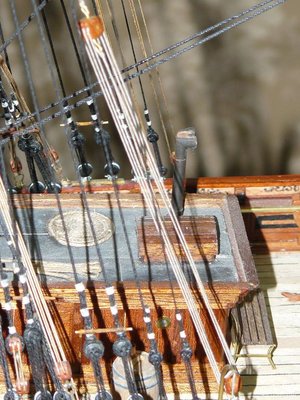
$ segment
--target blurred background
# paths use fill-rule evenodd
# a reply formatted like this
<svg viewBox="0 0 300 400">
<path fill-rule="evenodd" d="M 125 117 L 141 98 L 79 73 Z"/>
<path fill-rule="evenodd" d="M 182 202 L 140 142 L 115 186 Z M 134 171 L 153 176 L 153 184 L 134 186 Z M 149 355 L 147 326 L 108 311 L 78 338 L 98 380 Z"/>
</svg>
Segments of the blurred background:
<svg viewBox="0 0 300 400">
<path fill-rule="evenodd" d="M 195 127 L 198 139 L 198 149 L 190 155 L 187 173 L 188 177 L 300 173 L 300 44 L 300 3 L 296 0 L 289 0 L 282 5 L 159 67 L 159 78 L 156 72 L 141 78 L 154 128 L 159 134 L 164 163 L 172 174 L 169 151 L 174 149 L 175 135 L 178 130 L 191 126 Z M 136 0 L 138 18 L 142 21 L 141 5 L 143 9 L 154 53 L 192 34 L 235 14 L 255 4 L 255 0 L 140 0 Z M 83 86 L 79 70 L 73 55 L 62 11 L 62 1 L 52 0 L 46 5 L 46 13 L 67 93 L 71 93 Z M 56 96 L 42 46 L 38 26 L 34 20 L 24 29 L 24 40 L 40 108 L 54 101 Z M 121 0 L 111 2 L 104 0 L 101 5 L 110 39 L 120 66 L 131 65 L 134 61 L 128 37 Z M 61 121 L 56 120 L 45 125 L 45 132 L 50 143 L 58 150 L 66 175 L 73 179 L 74 173 L 68 153 L 67 141 L 64 128 L 59 126 Z M 7 48 L 13 75 L 30 108 L 34 108 L 29 92 L 29 86 L 17 41 L 15 38 Z M 120 176 L 130 178 L 130 169 L 105 105 L 100 98 L 99 103 L 102 119 L 110 122 L 106 129 L 110 130 L 114 157 L 121 165 Z M 94 167 L 93 178 L 103 178 L 103 158 L 101 150 L 94 145 L 92 128 L 82 128 L 86 139 L 87 157 Z M 0 16 L 4 39 L 9 38 L 16 29 L 9 0 L 0 0 Z M 20 24 L 32 13 L 32 0 L 15 0 Z M 143 57 L 130 9 L 130 3 L 124 0 L 138 59 Z M 157 87 L 160 109 L 165 124 L 169 147 L 166 143 L 155 101 L 151 81 Z M 117 41 L 112 28 L 110 3 L 113 4 L 114 17 L 118 26 L 120 37 Z M 134 79 L 133 84 L 136 100 L 141 110 L 143 106 L 138 81 Z M 79 120 L 91 119 L 85 108 L 73 112 L 74 119 Z M 65 6 L 73 23 L 71 10 L 72 0 L 64 0 Z M 120 46 L 123 52 L 123 60 L 120 54 Z M 161 92 L 160 80 L 164 88 Z"/>
</svg>

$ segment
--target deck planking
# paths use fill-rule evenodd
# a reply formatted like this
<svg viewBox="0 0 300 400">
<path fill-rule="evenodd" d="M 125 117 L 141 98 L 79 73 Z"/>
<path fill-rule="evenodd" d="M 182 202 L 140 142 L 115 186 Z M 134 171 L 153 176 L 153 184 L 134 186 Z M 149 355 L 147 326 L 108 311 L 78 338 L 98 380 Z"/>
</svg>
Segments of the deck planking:
<svg viewBox="0 0 300 400">
<path fill-rule="evenodd" d="M 288 400 L 300 400 L 300 302 L 292 302 L 282 295 L 282 291 L 296 292 L 300 293 L 300 260 L 299 253 L 282 252 L 269 255 L 258 255 L 254 257 L 261 286 L 263 289 L 272 329 L 275 333 L 277 344 L 273 357 L 277 369 L 272 368 L 266 357 L 239 358 L 237 362 L 238 369 L 242 376 L 243 386 L 239 395 L 240 400 Z M 211 400 L 218 400 L 218 393 L 207 395 L 200 394 L 200 399 Z M 190 394 L 180 395 L 180 399 L 191 399 Z M 262 350 L 256 346 L 253 350 Z M 170 394 L 169 399 L 175 398 Z"/>
<path fill-rule="evenodd" d="M 240 358 L 238 361 L 238 368 L 243 378 L 243 387 L 240 394 L 240 399 L 267 400 L 275 399 L 280 400 L 288 398 L 289 400 L 300 399 L 300 302 L 291 302 L 281 294 L 283 291 L 294 292 L 300 292 L 300 258 L 298 253 L 280 253 L 269 256 L 267 255 L 254 257 L 261 285 L 263 289 L 271 324 L 274 330 L 277 342 L 277 348 L 275 349 L 273 359 L 277 368 L 273 370 L 266 358 Z"/>
</svg>

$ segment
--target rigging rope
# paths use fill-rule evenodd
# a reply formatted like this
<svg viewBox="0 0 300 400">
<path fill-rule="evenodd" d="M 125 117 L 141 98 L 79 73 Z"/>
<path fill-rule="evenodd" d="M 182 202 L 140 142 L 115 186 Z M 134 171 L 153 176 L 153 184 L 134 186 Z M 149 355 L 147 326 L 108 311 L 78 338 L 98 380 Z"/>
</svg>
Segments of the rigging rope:
<svg viewBox="0 0 300 400">
<path fill-rule="evenodd" d="M 192 49 L 209 41 L 242 24 L 247 22 L 268 11 L 288 1 L 289 0 L 266 0 L 235 15 L 205 29 L 162 50 L 131 65 L 122 70 L 123 74 L 143 64 L 147 63 L 147 67 L 129 75 L 124 79 L 125 81 L 134 79 L 143 74 L 147 73 L 156 68 L 160 65 L 171 60 Z M 56 102 L 51 103 L 39 110 L 39 114 L 52 109 L 57 106 L 61 105 L 63 101 L 72 99 L 87 91 L 93 89 L 98 86 L 98 83 L 93 83 L 78 90 Z M 154 60 L 162 55 L 183 45 L 216 29 L 225 25 L 227 23 L 236 20 L 246 15 L 245 17 L 211 34 L 197 42 L 165 58 L 151 64 L 149 62 Z M 39 120 L 38 123 L 32 124 L 28 127 L 13 134 L 16 136 L 26 133 L 35 128 L 39 127 L 39 123 L 44 124 L 64 114 L 64 110 L 60 110 L 45 118 Z M 0 47 L 0 52 L 2 52 L 14 38 L 22 32 L 21 24 L 17 29 L 12 38 L 7 39 L 4 44 Z M 77 101 L 68 107 L 70 111 L 82 105 L 86 104 L 87 100 L 86 98 Z M 94 99 L 103 95 L 102 91 L 98 91 L 91 94 L 89 98 Z M 42 9 L 49 0 L 46 0 L 37 9 Z M 38 111 L 31 113 L 31 117 L 37 118 Z M 20 123 L 25 122 L 29 117 L 20 118 Z M 9 139 L 7 138 L 1 140 L 3 144 L 7 143 Z M 5 128 L 0 128 L 0 134 L 5 133 Z M 33 12 L 31 19 L 37 15 Z M 248 17 L 247 15 L 252 12 Z"/>
<path fill-rule="evenodd" d="M 147 153 L 149 164 L 151 163 L 151 174 L 155 181 L 159 189 L 160 187 L 160 177 L 155 164 L 147 147 L 148 143 L 143 140 L 143 136 L 137 131 L 138 123 L 136 117 L 132 112 L 132 104 L 125 87 L 107 41 L 105 33 L 98 39 L 92 39 L 89 36 L 89 30 L 82 27 L 89 56 L 103 90 L 110 109 L 117 127 L 120 133 L 123 144 L 126 149 L 137 179 L 141 186 L 150 213 L 158 230 L 163 236 L 165 243 L 166 252 L 187 303 L 191 315 L 196 327 L 199 336 L 204 346 L 218 382 L 220 378 L 218 367 L 205 334 L 203 325 L 199 317 L 198 312 L 192 299 L 190 290 L 177 259 L 167 234 L 161 217 L 158 213 L 155 196 L 151 185 L 144 175 L 147 169 L 141 166 L 146 164 L 143 158 L 144 150 L 147 149 Z M 114 87 L 117 98 L 113 93 L 109 82 L 114 82 Z M 128 137 L 128 129 L 134 138 L 134 142 Z M 137 150 L 132 146 L 138 146 Z M 166 204 L 168 210 L 170 205 Z"/>
<path fill-rule="evenodd" d="M 228 31 L 242 24 L 250 21 L 256 17 L 286 2 L 288 0 L 266 0 L 251 7 L 234 16 L 228 18 L 197 33 L 182 40 L 155 53 L 148 57 L 143 59 L 138 62 L 131 65 L 122 70 L 122 73 L 127 72 L 143 64 L 156 59 L 169 52 L 185 44 L 214 30 L 217 32 L 212 33 L 203 39 L 178 51 L 167 57 L 139 71 L 139 73 L 135 73 L 129 76 L 129 80 L 141 75 L 142 74 L 147 72 L 154 68 L 179 56 L 186 52 L 191 50 L 200 45 L 223 34 Z M 227 26 L 225 25 L 230 22 L 235 20 L 239 20 Z M 224 26 L 220 31 L 215 29 Z M 243 16 L 248 14 L 251 14 L 245 17 Z"/>
<path fill-rule="evenodd" d="M 262 10 L 257 11 L 251 16 L 246 17 L 242 22 L 240 21 L 218 31 L 196 43 L 181 50 L 164 59 L 160 60 L 155 64 L 150 64 L 146 61 L 142 60 L 134 65 L 137 68 L 144 63 L 147 63 L 147 67 L 135 74 L 130 75 L 129 79 L 139 76 L 164 62 L 166 62 L 171 59 L 209 40 L 214 37 L 218 36 L 232 28 L 241 24 L 268 10 L 273 8 L 280 4 L 281 4 L 288 0 L 281 0 L 269 5 Z M 114 75 L 116 70 L 118 70 L 117 66 L 113 64 L 113 74 L 110 76 L 117 79 L 116 83 L 120 94 L 116 102 L 111 97 L 111 105 L 116 106 L 120 105 L 128 112 L 132 106 L 130 99 L 126 98 L 126 94 L 123 90 L 123 79 L 118 75 Z M 135 165 L 136 169 L 139 173 L 138 180 L 142 181 L 146 180 L 144 174 L 149 166 L 150 168 L 151 174 L 155 177 L 157 185 L 161 190 L 163 186 L 161 183 L 153 165 L 153 160 L 148 155 L 148 165 L 146 165 L 142 155 L 142 153 Z M 133 132 L 137 127 L 138 123 L 135 117 L 122 115 L 121 110 L 115 115 L 116 123 L 125 135 L 129 129 Z M 136 144 L 131 147 L 130 139 L 126 144 L 130 152 L 132 150 L 131 157 L 134 157 L 134 153 L 135 147 L 144 151 L 148 146 L 137 136 L 135 138 Z M 148 192 L 147 197 L 149 201 L 156 201 L 153 193 L 149 187 L 147 182 L 144 182 L 144 189 Z M 153 214 L 157 217 L 158 228 L 162 231 L 164 237 L 165 235 L 161 226 L 162 220 L 160 216 L 157 216 L 157 210 L 155 205 L 152 209 Z M 111 82 L 102 82 L 105 87 L 105 94 L 111 96 Z M 107 41 L 103 40 L 101 44 L 111 56 L 109 47 Z M 67 108 L 72 110 L 78 104 L 82 104 L 87 103 L 86 99 L 75 103 L 76 105 L 70 106 Z M 176 261 L 171 253 L 173 252 L 169 248 L 168 255 L 172 262 L 176 264 Z M 59 99 L 56 104 L 56 105 L 62 106 L 61 97 L 68 97 L 63 92 L 63 96 L 59 96 Z M 101 95 L 101 92 L 91 94 L 91 99 L 94 99 L 97 95 Z M 41 119 L 39 115 L 38 126 L 48 119 Z M 66 110 L 60 110 L 54 117 L 62 115 Z M 259 4 L 262 5 L 270 4 L 272 1 L 266 1 Z M 86 86 L 82 91 L 88 91 L 87 87 L 93 87 L 93 85 L 88 86 L 84 81 Z M 35 106 L 36 114 L 38 116 L 41 110 L 38 110 Z M 152 60 L 159 56 L 154 55 L 149 58 Z M 256 8 L 252 7 L 251 11 L 259 9 L 257 4 Z M 167 207 L 169 207 L 167 200 L 163 198 Z M 238 18 L 235 16 L 226 21 L 232 20 Z M 47 109 L 53 108 L 53 104 L 49 105 Z M 109 64 L 105 64 L 105 68 L 110 68 Z M 184 44 L 189 42 L 190 40 L 194 40 L 197 36 L 196 37 L 185 42 Z M 177 48 L 183 44 L 181 44 L 171 49 Z M 19 25 L 19 33 L 22 31 Z M 182 281 L 182 285 L 185 285 L 184 281 Z M 97 51 L 101 51 L 99 47 Z M 50 116 L 51 120 L 54 116 Z M 20 134 L 24 134 L 23 130 Z M 180 231 L 178 231 L 179 237 L 180 235 Z M 35 16 L 37 12 L 35 9 Z M 241 15 L 247 14 L 245 12 Z M 207 29 L 206 33 L 210 31 Z M 128 72 L 131 68 L 129 66 Z M 165 53 L 164 51 L 160 56 Z M 200 286 L 202 285 L 197 281 Z M 121 97 L 125 95 L 125 98 Z M 176 220 L 175 222 L 174 221 L 176 227 Z M 30 117 L 32 118 L 32 113 Z M 44 2 L 40 4 L 46 3 Z"/>
<path fill-rule="evenodd" d="M 166 125 L 163 117 L 161 108 L 159 102 L 159 95 L 155 87 L 154 82 L 154 76 L 152 76 L 152 73 L 149 73 L 150 84 L 152 89 L 159 117 L 163 131 L 169 154 L 173 153 L 172 152 Z M 148 57 L 146 49 L 146 44 L 143 37 L 141 28 L 137 14 L 137 10 L 134 4 L 133 0 L 128 0 L 137 34 L 140 45 L 141 50 L 144 58 Z M 157 67 L 154 72 L 158 81 L 159 88 L 162 99 L 163 107 L 165 111 L 167 117 L 166 119 L 169 126 L 170 136 L 174 136 L 174 129 L 171 120 L 167 101 L 166 96 L 161 78 Z M 138 0 L 139 10 L 142 20 L 148 43 L 150 53 L 153 54 L 154 53 L 146 20 L 142 6 L 141 2 L 142 1 Z"/>
</svg>

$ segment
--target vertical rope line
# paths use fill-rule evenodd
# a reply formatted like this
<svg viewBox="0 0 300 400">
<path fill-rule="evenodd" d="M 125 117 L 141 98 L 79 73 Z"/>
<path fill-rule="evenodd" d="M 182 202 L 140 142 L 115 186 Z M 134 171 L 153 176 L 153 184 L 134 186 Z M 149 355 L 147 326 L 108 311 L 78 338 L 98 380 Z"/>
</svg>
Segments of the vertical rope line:
<svg viewBox="0 0 300 400">
<path fill-rule="evenodd" d="M 114 160 L 111 149 L 109 141 L 109 132 L 106 136 L 103 129 L 103 125 L 99 109 L 94 91 L 93 85 L 89 85 L 92 81 L 91 75 L 89 67 L 83 45 L 82 40 L 81 32 L 78 25 L 76 9 L 75 4 L 75 0 L 72 0 L 71 9 L 73 20 L 77 28 L 76 30 L 77 36 L 78 48 L 71 26 L 68 16 L 65 9 L 64 0 L 61 1 L 69 31 L 76 55 L 85 85 L 88 86 L 87 93 L 91 98 L 86 101 L 90 111 L 92 119 L 94 122 L 94 131 L 96 143 L 98 138 L 103 149 L 104 155 L 109 170 L 109 174 L 112 178 L 114 175 L 113 166 Z M 119 165 L 115 164 L 115 168 Z M 96 120 L 93 119 L 96 115 Z M 96 9 L 96 5 L 94 4 L 94 5 Z"/>
<path fill-rule="evenodd" d="M 23 40 L 21 33 L 18 34 L 18 35 L 21 52 L 24 64 L 28 82 L 33 103 L 36 114 L 38 125 L 43 139 L 45 138 L 45 134 L 43 124 L 41 120 L 40 115 L 37 99 L 36 93 L 34 87 L 32 76 Z M 17 17 L 15 4 L 14 1 L 16 0 L 10 0 L 11 6 L 16 27 L 17 29 L 19 26 L 18 17 Z M 56 189 L 53 194 L 55 194 L 61 216 L 64 232 L 66 232 L 66 227 L 62 215 L 62 211 L 60 205 L 59 199 Z M 74 259 L 72 253 L 69 251 L 69 255 L 72 265 L 75 265 Z M 70 251 L 70 247 L 68 237 L 66 237 L 67 246 Z M 38 6 L 35 10 L 36 15 L 39 11 Z M 76 277 L 76 270 L 75 275 Z"/>
<path fill-rule="evenodd" d="M 151 205 L 155 205 L 155 201 L 156 201 L 154 193 L 152 191 L 152 193 L 148 199 L 148 206 L 150 209 L 150 213 L 152 210 L 152 216 L 155 222 L 158 217 L 159 219 L 159 224 L 156 224 L 158 230 L 161 230 L 163 237 L 167 238 L 166 233 L 166 232 L 162 224 L 162 221 L 160 216 L 158 213 L 158 209 L 154 206 Z M 177 262 L 176 256 L 175 255 L 170 253 L 171 245 L 169 240 L 168 238 L 166 249 L 167 253 L 173 264 Z M 152 189 L 150 182 L 145 182 L 143 178 L 141 178 L 141 183 L 145 190 Z M 182 277 L 183 276 L 179 272 L 179 276 L 177 273 L 177 277 L 180 282 Z M 183 284 L 185 284 L 185 291 L 189 290 L 188 286 L 185 281 Z M 143 171 L 139 170 L 138 174 L 142 177 L 143 175 Z M 134 126 L 130 127 L 129 125 L 130 131 L 131 132 L 135 131 L 134 130 Z M 192 309 L 194 307 L 193 306 L 190 301 L 189 302 Z M 149 185 L 145 187 L 144 182 L 148 184 Z M 133 153 L 133 158 L 135 155 L 133 151 Z M 176 271 L 178 272 L 181 270 L 179 269 Z M 140 160 L 143 161 L 143 159 Z M 147 201 L 147 196 L 146 199 Z M 149 206 L 150 203 L 150 208 Z"/>
<path fill-rule="evenodd" d="M 131 49 L 133 56 L 134 61 L 136 64 L 137 60 L 137 59 L 132 36 L 128 18 L 124 2 L 124 0 L 121 0 L 121 4 L 125 20 L 126 26 L 126 28 L 128 33 Z M 148 109 L 144 90 L 141 78 L 139 75 L 138 79 L 140 88 L 145 109 Z M 136 69 L 137 73 L 139 70 L 139 69 L 137 66 Z"/>
<path fill-rule="evenodd" d="M 27 19 L 17 27 L 13 34 L 4 42 L 2 46 L 0 46 L 0 53 L 1 53 L 11 44 L 14 39 L 20 35 L 23 30 L 27 27 L 32 20 L 36 17 L 36 13 L 34 12 L 32 13 L 31 13 Z M 39 11 L 43 9 L 48 3 L 51 0 L 43 0 L 43 2 L 39 5 L 38 9 Z"/>
<path fill-rule="evenodd" d="M 76 57 L 79 67 L 82 77 L 85 86 L 88 86 L 88 80 L 86 76 L 86 71 L 88 71 L 87 67 L 85 71 L 81 58 L 82 58 L 79 53 L 75 38 L 72 29 L 65 5 L 64 0 L 60 0 L 61 8 L 62 6 L 63 13 L 67 26 L 75 53 Z M 90 91 L 88 89 L 86 94 L 90 95 Z M 74 4 L 71 9 L 74 10 Z"/>
<path fill-rule="evenodd" d="M 141 289 L 140 283 L 137 272 L 131 247 L 130 244 L 126 227 L 125 221 L 120 202 L 120 198 L 118 192 L 116 180 L 113 177 L 112 181 L 114 189 L 114 192 L 117 203 L 118 208 L 125 237 L 127 248 L 129 252 L 129 255 L 131 262 L 132 269 L 135 281 L 137 288 L 140 301 L 142 308 L 145 309 L 145 304 L 143 296 Z M 163 393 L 163 389 L 159 392 Z"/>
<path fill-rule="evenodd" d="M 143 176 L 143 172 L 140 166 L 143 161 L 140 155 L 141 152 L 136 153 L 136 151 L 132 157 L 131 150 L 129 150 L 129 155 L 138 180 L 142 187 L 149 210 L 153 218 L 157 229 L 161 229 L 166 245 L 166 252 L 171 262 L 172 266 L 175 266 L 174 271 L 176 277 L 181 286 L 185 298 L 188 305 L 197 330 L 199 336 L 203 344 L 207 351 L 208 356 L 211 360 L 212 366 L 217 379 L 219 382 L 219 371 L 213 355 L 211 351 L 210 346 L 204 333 L 203 325 L 199 317 L 194 303 L 191 299 L 191 295 L 189 287 L 173 252 L 170 250 L 172 247 L 163 225 L 161 218 L 157 221 L 157 211 L 152 202 L 154 197 L 154 193 L 149 198 L 150 183 L 146 181 Z M 131 102 L 126 93 L 124 94 L 125 100 L 122 99 L 123 94 L 118 94 L 118 90 L 116 93 L 120 102 L 120 105 L 115 102 L 112 98 L 112 92 L 110 84 L 106 83 L 106 88 L 105 85 L 104 76 L 98 71 L 96 71 L 99 80 L 103 87 L 103 91 L 106 95 L 115 122 L 123 134 L 121 135 L 125 148 L 128 147 L 128 140 L 131 144 L 132 142 L 128 137 L 127 129 L 124 130 L 124 124 L 121 123 L 118 113 L 120 114 L 120 109 L 126 109 L 126 102 L 128 102 L 128 107 L 132 106 Z M 113 81 L 115 75 L 119 80 L 119 82 L 115 84 L 118 86 L 122 80 L 117 74 L 117 70 L 114 70 L 114 76 L 110 72 L 104 55 L 100 51 L 101 59 L 106 67 L 106 71 L 109 75 L 110 80 Z M 138 123 L 134 116 L 130 115 L 127 122 L 131 133 L 134 132 Z M 97 59 L 95 53 L 93 53 L 93 46 L 86 36 L 88 52 L 92 60 Z M 141 136 L 136 136 L 136 145 L 142 145 L 147 146 L 147 143 L 141 143 Z M 107 42 L 105 42 L 105 33 L 101 40 L 101 44 L 105 47 L 107 46 Z M 92 64 L 95 68 L 102 68 L 100 62 L 97 66 L 93 61 Z"/>
<path fill-rule="evenodd" d="M 43 46 L 48 64 L 52 81 L 54 85 L 57 98 L 61 99 L 62 98 L 60 90 L 57 84 L 54 72 L 52 66 L 50 54 L 48 50 L 42 22 L 41 17 L 38 13 L 36 2 L 32 0 L 33 7 L 37 13 L 37 20 L 40 33 L 42 40 Z M 67 233 L 62 211 L 60 201 L 57 193 L 55 193 L 58 206 L 59 209 L 64 231 L 72 267 L 75 280 L 76 284 L 80 282 L 79 278 L 77 274 L 75 263 L 72 252 Z M 52 51 L 53 60 L 56 67 L 56 72 L 58 75 L 61 85 L 61 89 L 65 97 L 65 91 L 62 80 L 54 50 L 52 41 L 46 20 L 45 15 L 44 16 L 44 21 L 46 29 L 46 33 L 48 33 L 48 38 L 50 43 L 50 47 Z M 82 307 L 87 310 L 86 303 L 86 299 L 83 291 L 81 294 L 80 298 Z M 89 329 L 91 326 L 91 319 L 85 316 L 84 321 Z M 40 120 L 40 115 L 37 109 L 37 115 Z M 60 100 L 59 104 L 62 108 L 63 106 Z M 91 222 L 91 217 L 89 214 L 90 224 Z M 75 166 L 75 161 L 73 156 L 73 161 Z M 95 232 L 93 236 L 95 237 Z M 76 397 L 78 395 L 75 393 Z"/>
<path fill-rule="evenodd" d="M 160 194 L 168 211 L 174 226 L 177 234 L 183 246 L 184 251 L 188 259 L 189 263 L 191 267 L 201 294 L 210 316 L 228 360 L 230 363 L 235 364 L 229 348 L 215 316 L 209 302 L 206 292 L 187 244 L 181 228 L 170 201 L 163 184 L 159 176 L 159 172 L 157 171 L 155 163 L 151 153 L 148 148 L 148 144 L 143 135 L 140 135 L 141 141 L 143 138 L 143 145 L 147 151 L 148 161 L 150 168 L 152 176 L 160 192 Z M 125 86 L 123 80 L 119 76 L 119 85 L 123 87 L 124 96 L 127 96 L 128 105 L 127 103 L 127 110 L 130 116 L 130 100 L 128 100 L 128 95 L 126 93 Z M 113 60 L 113 56 L 108 46 L 106 45 L 107 52 L 110 52 L 110 56 Z M 105 35 L 101 39 L 105 47 Z M 115 65 L 115 71 L 118 71 L 116 64 Z"/>
<path fill-rule="evenodd" d="M 126 378 L 129 390 L 132 393 L 136 392 L 136 390 L 132 375 L 130 372 L 129 367 L 127 364 L 129 362 L 122 358 L 124 368 L 126 376 Z M 136 281 L 138 284 L 138 289 L 141 296 L 141 292 L 140 290 L 138 281 Z M 143 303 L 142 297 L 140 297 L 140 299 L 142 302 L 143 307 L 145 307 Z M 117 198 L 117 202 L 119 200 L 118 196 Z M 130 377 L 131 375 L 131 379 Z M 121 217 L 122 219 L 122 216 Z"/>
<path fill-rule="evenodd" d="M 50 317 L 45 312 L 43 308 L 39 307 L 41 303 L 45 302 L 44 298 L 38 284 L 37 279 L 35 283 L 33 268 L 29 257 L 20 231 L 16 224 L 16 234 L 14 234 L 12 227 L 13 226 L 11 218 L 9 214 L 8 205 L 8 200 L 5 188 L 4 189 L 2 178 L 0 178 L 0 200 L 2 215 L 8 229 L 9 234 L 14 247 L 16 247 L 15 237 L 18 237 L 18 243 L 24 264 L 26 267 L 28 274 L 28 281 L 29 281 L 33 299 L 37 302 L 37 311 L 39 315 L 41 321 L 43 321 L 45 325 L 44 334 L 51 341 L 49 342 L 53 344 L 52 332 L 57 334 L 54 325 L 50 326 L 47 317 Z M 55 347 L 51 346 L 56 361 L 59 357 L 59 353 L 57 352 Z"/>
<path fill-rule="evenodd" d="M 9 60 L 7 50 L 7 48 L 5 48 L 4 51 L 5 61 L 7 65 L 9 70 L 11 71 L 10 63 Z M 2 46 L 5 42 L 4 34 L 3 31 L 1 21 L 0 23 L 0 37 L 2 44 Z"/>
<path fill-rule="evenodd" d="M 46 15 L 45 10 L 41 10 L 42 19 L 44 23 L 44 26 L 48 40 L 56 72 L 61 91 L 63 96 L 60 96 L 59 93 L 58 88 L 56 88 L 56 93 L 58 98 L 66 97 L 66 93 L 61 73 L 56 55 L 54 47 L 54 44 L 51 35 Z M 41 25 L 40 16 L 41 15 L 37 14 L 37 18 L 38 24 L 40 28 L 40 34 L 42 34 L 42 30 Z M 46 54 L 46 37 L 42 35 L 43 47 Z M 51 65 L 50 60 L 50 54 L 47 53 L 47 57 L 48 65 L 49 67 Z M 55 82 L 54 78 L 54 74 L 52 74 L 52 82 Z M 31 3 L 36 4 L 34 1 Z M 41 4 L 41 0 L 39 0 L 40 2 Z"/>
<path fill-rule="evenodd" d="M 9 392 L 13 390 L 13 386 L 9 371 L 8 365 L 6 357 L 5 343 L 4 341 L 2 327 L 2 319 L 0 314 L 0 360 L 3 372 L 6 388 Z"/>
<path fill-rule="evenodd" d="M 169 138 L 166 126 L 162 112 L 159 102 L 159 97 L 156 89 L 154 83 L 153 75 L 149 72 L 149 79 L 155 99 L 156 107 L 158 111 L 159 117 L 163 131 L 168 150 L 170 157 L 172 152 Z M 140 45 L 144 58 L 147 58 L 147 53 L 145 43 L 143 38 L 141 29 L 137 14 L 137 11 L 133 0 L 128 0 L 136 29 Z M 162 97 L 164 108 L 166 112 L 168 124 L 172 135 L 174 138 L 174 128 L 171 120 L 167 101 L 165 92 L 158 69 L 156 67 L 155 72 L 157 77 L 160 90 Z M 144 12 L 140 0 L 138 0 L 140 10 L 143 23 L 145 30 L 148 43 L 150 48 L 150 51 L 153 55 L 153 49 L 148 28 L 145 17 Z"/>
<path fill-rule="evenodd" d="M 159 176 L 159 173 L 156 169 L 156 165 L 151 153 L 148 148 L 148 144 L 143 135 L 140 135 L 140 140 L 143 141 L 143 145 L 147 151 L 148 161 L 151 171 L 152 176 L 160 192 L 160 194 L 168 211 L 176 231 L 182 244 L 182 245 L 191 267 L 205 304 L 209 312 L 212 321 L 216 329 L 218 335 L 227 357 L 228 361 L 234 361 L 225 339 L 210 305 L 207 295 L 193 259 L 191 255 L 177 218 L 173 209 L 169 198 L 166 192 L 163 184 Z M 137 120 L 134 120 L 134 116 L 131 112 L 131 103 L 127 92 L 126 92 L 124 83 L 119 73 L 119 84 L 122 88 L 124 97 L 127 101 L 124 105 L 127 109 L 128 115 L 133 121 L 131 132 L 134 133 L 137 125 Z M 116 65 L 110 48 L 105 40 L 105 35 L 104 33 L 100 40 L 106 49 L 110 54 L 111 59 L 114 65 L 116 75 L 118 70 Z M 123 100 L 122 94 L 119 98 L 119 101 Z"/>
</svg>

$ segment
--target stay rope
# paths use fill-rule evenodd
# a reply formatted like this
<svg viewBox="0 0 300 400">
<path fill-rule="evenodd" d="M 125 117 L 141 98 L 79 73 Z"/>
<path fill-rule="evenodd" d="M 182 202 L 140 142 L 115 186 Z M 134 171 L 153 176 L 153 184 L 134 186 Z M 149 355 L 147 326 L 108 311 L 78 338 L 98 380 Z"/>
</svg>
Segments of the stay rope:
<svg viewBox="0 0 300 400">
<path fill-rule="evenodd" d="M 270 11 L 275 8 L 287 2 L 289 0 L 265 0 L 235 15 L 225 19 L 213 25 L 167 47 L 149 56 L 145 57 L 137 62 L 123 69 L 121 72 L 125 74 L 130 71 L 144 64 L 148 65 L 139 71 L 126 76 L 125 81 L 134 79 L 143 74 L 147 73 L 161 65 L 213 39 L 222 35 L 230 30 L 250 21 L 266 12 Z M 65 101 L 77 97 L 81 94 L 97 87 L 99 85 L 94 82 L 62 98 L 56 102 L 51 103 L 41 108 L 38 113 L 43 113 L 53 109 L 61 104 Z M 36 16 L 36 10 L 24 22 L 19 25 L 13 35 L 8 38 L 0 47 L 0 53 L 4 51 L 7 47 L 24 29 Z M 59 110 L 46 117 L 40 119 L 39 123 L 44 124 L 54 119 L 59 117 L 66 112 L 62 110 Z M 16 137 L 22 134 L 26 133 L 35 128 L 39 127 L 38 122 L 15 133 Z M 70 111 L 82 105 L 86 104 L 87 99 L 81 99 L 68 106 Z M 155 62 L 160 57 L 184 45 L 188 45 L 177 52 Z M 95 91 L 89 96 L 93 99 L 103 95 L 102 91 Z M 37 8 L 38 12 L 44 8 L 49 1 L 44 0 Z M 192 44 L 189 43 L 207 34 L 208 35 Z M 34 118 L 38 115 L 36 111 L 29 116 Z M 27 116 L 20 120 L 21 123 L 26 121 L 29 117 Z M 2 140 L 3 145 L 10 140 L 7 138 Z M 5 132 L 5 128 L 0 128 L 0 134 Z"/>
<path fill-rule="evenodd" d="M 220 382 L 220 376 L 219 369 L 204 330 L 203 324 L 200 318 L 188 284 L 182 271 L 167 233 L 160 213 L 154 191 L 149 180 L 145 175 L 149 167 L 152 179 L 154 179 L 163 201 L 174 225 L 175 230 L 186 252 L 196 278 L 196 280 L 207 308 L 211 310 L 211 318 L 215 327 L 217 322 L 209 303 L 204 288 L 192 259 L 175 215 L 172 211 L 170 201 L 161 181 L 155 162 L 149 149 L 148 144 L 140 130 L 137 118 L 132 109 L 132 104 L 120 73 L 113 56 L 104 32 L 100 37 L 95 38 L 91 38 L 89 30 L 82 27 L 84 37 L 86 41 L 87 51 L 103 91 L 115 123 L 119 131 L 123 144 L 135 173 L 137 180 L 141 187 L 146 203 L 157 229 L 161 234 L 164 240 L 166 253 L 182 291 L 187 304 L 198 334 L 210 361 L 217 381 Z M 230 363 L 234 364 L 231 354 L 224 337 L 221 331 L 220 327 L 216 326 L 216 330 L 219 336 L 227 357 Z M 146 154 L 148 166 L 145 163 L 144 154 Z M 111 85 L 115 88 L 113 92 Z"/>
</svg>

